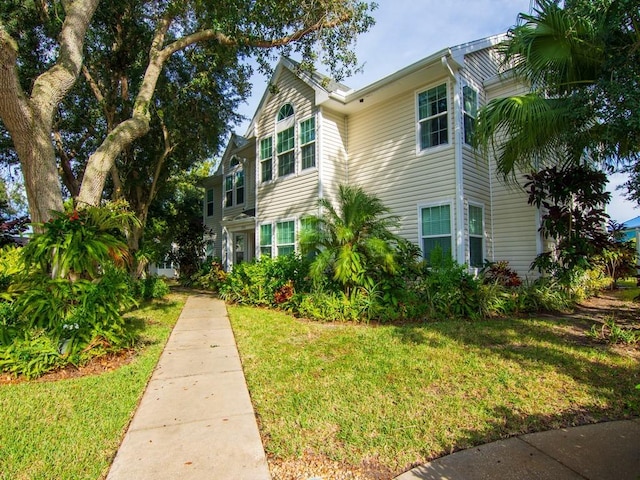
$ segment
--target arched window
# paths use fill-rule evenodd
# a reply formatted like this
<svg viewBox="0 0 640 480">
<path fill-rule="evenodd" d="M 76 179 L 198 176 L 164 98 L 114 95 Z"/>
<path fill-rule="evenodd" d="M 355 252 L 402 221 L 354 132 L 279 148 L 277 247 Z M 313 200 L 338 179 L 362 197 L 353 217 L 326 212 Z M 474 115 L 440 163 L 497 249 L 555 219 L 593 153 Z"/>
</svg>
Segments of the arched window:
<svg viewBox="0 0 640 480">
<path fill-rule="evenodd" d="M 282 106 L 278 112 L 277 119 L 278 123 L 279 122 L 293 116 L 294 115 L 294 111 L 293 106 L 289 103 L 287 103 Z"/>
</svg>

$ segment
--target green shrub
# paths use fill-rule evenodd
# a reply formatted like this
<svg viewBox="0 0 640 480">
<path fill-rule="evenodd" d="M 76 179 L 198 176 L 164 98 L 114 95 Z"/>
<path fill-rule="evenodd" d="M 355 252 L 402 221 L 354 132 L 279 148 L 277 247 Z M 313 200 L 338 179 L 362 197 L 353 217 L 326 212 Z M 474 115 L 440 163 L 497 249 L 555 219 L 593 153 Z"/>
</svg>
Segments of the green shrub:
<svg viewBox="0 0 640 480">
<path fill-rule="evenodd" d="M 571 294 L 554 278 L 546 277 L 542 277 L 532 282 L 525 282 L 522 286 L 517 288 L 517 305 L 514 313 L 528 312 L 532 313 L 541 311 L 558 312 L 566 311 L 572 308 L 574 304 Z"/>
<path fill-rule="evenodd" d="M 282 302 L 277 301 L 282 298 L 278 293 L 282 287 L 290 283 L 294 293 L 308 292 L 310 288 L 310 283 L 308 278 L 309 262 L 298 255 L 293 254 L 274 258 L 264 257 L 257 261 L 241 263 L 234 266 L 233 271 L 229 273 L 219 289 L 220 296 L 225 300 L 240 304 L 271 306 L 282 306 Z"/>
<path fill-rule="evenodd" d="M 616 322 L 614 318 L 607 318 L 602 326 L 592 325 L 589 335 L 593 339 L 610 344 L 616 344 L 635 345 L 640 342 L 640 330 L 630 328 L 620 327 Z"/>
<path fill-rule="evenodd" d="M 441 250 L 436 249 L 431 256 L 429 269 L 418 286 L 418 290 L 426 305 L 426 313 L 429 318 L 441 320 L 453 318 L 478 318 L 481 314 L 479 307 L 479 289 L 480 281 L 472 276 L 464 265 L 458 265 L 449 255 L 443 254 Z"/>
<path fill-rule="evenodd" d="M 134 336 L 121 314 L 136 304 L 127 281 L 127 273 L 116 269 L 108 269 L 100 279 L 92 280 L 77 280 L 73 282 L 63 279 L 52 279 L 36 275 L 20 286 L 23 290 L 14 303 L 15 312 L 19 320 L 18 324 L 23 330 L 42 329 L 51 337 L 65 344 L 64 352 L 74 361 L 80 361 L 80 352 L 88 352 L 94 347 L 99 347 L 99 351 L 123 348 L 133 344 Z"/>
<path fill-rule="evenodd" d="M 215 260 L 209 263 L 205 263 L 198 272 L 191 277 L 190 284 L 195 287 L 217 292 L 222 284 L 225 282 L 227 275 L 219 261 Z"/>
<path fill-rule="evenodd" d="M 29 379 L 40 376 L 66 363 L 64 358 L 59 352 L 59 346 L 57 341 L 46 334 L 43 329 L 31 329 L 23 332 L 23 336 L 14 337 L 11 343 L 7 345 L 0 345 L 0 371 L 6 372 L 15 375 L 22 375 Z"/>
<path fill-rule="evenodd" d="M 6 292 L 13 279 L 25 271 L 25 266 L 22 257 L 22 248 L 12 245 L 6 245 L 0 249 L 0 292 Z"/>
<path fill-rule="evenodd" d="M 135 297 L 143 300 L 156 299 L 162 298 L 169 294 L 170 290 L 169 287 L 163 278 L 156 276 L 149 276 L 134 283 L 134 291 Z"/>
<path fill-rule="evenodd" d="M 343 291 L 335 292 L 326 292 L 318 291 L 298 296 L 295 300 L 297 314 L 305 318 L 326 322 L 357 322 L 369 320 L 368 311 L 371 306 L 370 299 L 364 291 L 360 290 L 354 290 L 349 297 Z"/>
</svg>

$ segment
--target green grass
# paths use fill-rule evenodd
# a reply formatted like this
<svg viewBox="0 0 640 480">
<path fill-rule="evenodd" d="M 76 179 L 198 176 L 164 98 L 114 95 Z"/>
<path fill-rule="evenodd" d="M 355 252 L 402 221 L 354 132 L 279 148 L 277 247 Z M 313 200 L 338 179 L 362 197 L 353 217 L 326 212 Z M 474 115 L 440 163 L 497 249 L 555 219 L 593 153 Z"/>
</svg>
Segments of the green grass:
<svg viewBox="0 0 640 480">
<path fill-rule="evenodd" d="M 184 304 L 185 295 L 172 294 L 164 300 L 147 304 L 131 314 L 132 320 L 144 326 L 137 356 L 131 363 L 109 373 L 53 382 L 28 382 L 16 384 L 0 385 L 0 411 L 2 415 L 0 426 L 0 480 L 43 479 L 97 479 L 105 476 L 153 369 Z"/>
<path fill-rule="evenodd" d="M 228 308 L 268 454 L 282 460 L 300 458 L 305 451 L 355 465 L 375 461 L 398 473 L 414 464 L 460 449 L 517 434 L 640 414 L 640 392 L 633 387 L 640 382 L 640 362 L 635 358 L 591 342 L 581 332 L 590 326 L 562 320 L 524 319 L 475 322 L 454 321 L 404 326 L 325 324 L 304 322 L 278 312 L 239 306 Z"/>
</svg>

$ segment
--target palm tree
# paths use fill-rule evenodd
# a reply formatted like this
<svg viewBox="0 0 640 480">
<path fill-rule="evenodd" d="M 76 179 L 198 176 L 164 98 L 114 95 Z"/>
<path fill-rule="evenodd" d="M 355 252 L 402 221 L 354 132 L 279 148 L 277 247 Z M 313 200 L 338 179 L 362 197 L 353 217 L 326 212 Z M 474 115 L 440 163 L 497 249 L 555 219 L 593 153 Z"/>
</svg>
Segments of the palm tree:
<svg viewBox="0 0 640 480">
<path fill-rule="evenodd" d="M 521 23 L 509 32 L 509 37 L 503 45 L 504 61 L 510 73 L 531 87 L 529 92 L 493 100 L 480 110 L 477 121 L 475 142 L 486 154 L 490 147 L 495 151 L 498 171 L 506 177 L 514 173 L 518 166 L 525 171 L 535 171 L 549 164 L 580 164 L 585 157 L 585 150 L 594 158 L 606 161 L 629 152 L 624 139 L 619 136 L 612 136 L 602 112 L 605 93 L 602 89 L 601 79 L 607 75 L 607 38 L 605 34 L 608 12 L 616 2 L 603 1 L 600 8 L 588 8 L 578 2 L 565 2 L 572 4 L 562 9 L 557 0 L 537 0 L 532 15 L 520 14 Z M 609 4 L 609 9 L 604 8 L 604 4 Z"/>
<path fill-rule="evenodd" d="M 338 207 L 334 207 L 328 199 L 320 199 L 319 203 L 323 212 L 321 216 L 310 217 L 300 239 L 302 252 L 317 254 L 309 271 L 315 281 L 322 281 L 328 274 L 343 287 L 343 291 L 348 295 L 357 287 L 373 287 L 376 276 L 381 273 L 392 274 L 396 272 L 397 267 L 394 254 L 394 245 L 398 238 L 389 229 L 398 225 L 398 217 L 388 215 L 390 211 L 376 196 L 368 194 L 360 187 L 340 185 L 338 195 Z"/>
</svg>

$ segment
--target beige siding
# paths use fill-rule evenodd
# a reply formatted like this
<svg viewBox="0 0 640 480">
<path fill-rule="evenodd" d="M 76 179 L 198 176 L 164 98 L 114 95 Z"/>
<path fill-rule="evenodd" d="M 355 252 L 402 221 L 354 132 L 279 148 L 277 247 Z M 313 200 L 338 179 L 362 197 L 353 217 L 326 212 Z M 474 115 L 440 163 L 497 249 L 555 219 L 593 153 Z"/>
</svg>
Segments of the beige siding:
<svg viewBox="0 0 640 480">
<path fill-rule="evenodd" d="M 484 209 L 484 216 L 485 258 L 491 258 L 492 252 L 491 224 L 492 220 L 491 197 L 489 165 L 487 161 L 481 157 L 470 147 L 464 143 L 464 137 L 462 137 L 463 173 L 463 188 L 465 204 L 464 212 L 465 216 L 465 235 L 467 258 L 464 260 L 468 262 L 469 249 L 468 212 L 469 204 L 481 205 Z M 483 85 L 486 80 L 498 74 L 498 64 L 493 50 L 485 49 L 465 56 L 465 64 L 461 75 L 467 85 L 475 89 L 478 93 L 478 102 L 480 107 L 487 102 Z"/>
<path fill-rule="evenodd" d="M 339 186 L 348 182 L 347 148 L 347 137 L 348 133 L 347 118 L 343 115 L 327 111 L 323 111 L 319 138 L 322 143 L 320 150 L 321 154 L 320 162 L 322 162 L 320 168 L 321 173 L 322 197 L 335 204 Z"/>
<path fill-rule="evenodd" d="M 257 191 L 259 200 L 257 208 L 258 223 L 296 218 L 307 213 L 313 213 L 317 212 L 318 186 L 318 175 L 316 167 L 301 171 L 300 156 L 298 145 L 298 123 L 315 114 L 315 91 L 287 69 L 284 69 L 277 83 L 277 92 L 269 97 L 261 113 L 261 117 L 257 125 L 257 149 L 261 139 L 272 135 L 274 150 L 276 146 L 276 116 L 279 109 L 287 102 L 293 105 L 295 113 L 296 156 L 296 164 L 295 173 L 281 178 L 277 174 L 278 170 L 276 156 L 274 152 L 273 172 L 274 180 L 258 184 Z"/>
<path fill-rule="evenodd" d="M 527 196 L 521 186 L 525 183 L 520 175 L 519 180 L 519 185 L 509 184 L 495 173 L 495 161 L 492 157 L 490 164 L 492 171 L 491 179 L 492 195 L 492 211 L 493 261 L 508 260 L 511 266 L 522 276 L 536 276 L 535 272 L 529 271 L 531 263 L 539 252 L 538 211 L 535 207 L 528 205 Z M 495 98 L 516 94 L 522 91 L 522 87 L 512 82 L 505 82 L 488 90 L 488 100 Z"/>
<path fill-rule="evenodd" d="M 453 98 L 451 85 L 445 76 L 416 90 L 412 89 L 349 118 L 349 183 L 360 186 L 379 197 L 385 205 L 401 218 L 401 226 L 398 233 L 409 240 L 419 244 L 418 205 L 454 200 L 455 194 L 455 171 L 453 141 Z M 449 103 L 449 144 L 436 147 L 417 153 L 417 135 L 416 96 L 418 92 L 438 85 L 444 82 L 448 83 Z"/>
</svg>

